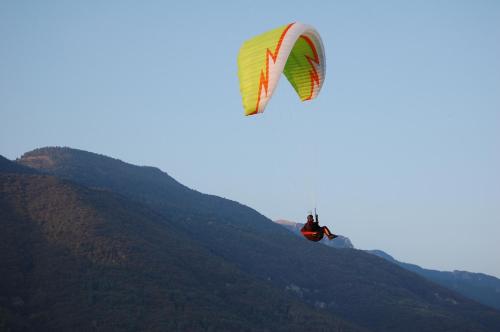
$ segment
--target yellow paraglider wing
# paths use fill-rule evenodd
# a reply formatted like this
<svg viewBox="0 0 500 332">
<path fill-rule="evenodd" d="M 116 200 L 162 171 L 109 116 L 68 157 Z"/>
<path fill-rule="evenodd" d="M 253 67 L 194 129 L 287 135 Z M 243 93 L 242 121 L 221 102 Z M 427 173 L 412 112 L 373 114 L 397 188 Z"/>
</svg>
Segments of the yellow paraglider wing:
<svg viewBox="0 0 500 332">
<path fill-rule="evenodd" d="M 238 72 L 245 115 L 251 115 L 263 112 L 267 103 L 271 97 L 283 72 L 299 96 L 302 101 L 315 98 L 319 92 L 323 83 L 325 74 L 325 61 L 323 44 L 319 35 L 312 27 L 299 23 L 292 23 L 285 26 L 266 32 L 247 41 L 241 47 L 238 58 Z"/>
</svg>

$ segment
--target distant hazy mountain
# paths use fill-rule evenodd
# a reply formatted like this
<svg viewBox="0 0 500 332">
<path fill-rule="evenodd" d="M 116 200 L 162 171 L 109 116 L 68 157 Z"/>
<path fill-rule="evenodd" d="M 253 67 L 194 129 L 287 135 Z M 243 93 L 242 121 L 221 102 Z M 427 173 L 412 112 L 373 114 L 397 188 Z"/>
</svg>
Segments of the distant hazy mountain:
<svg viewBox="0 0 500 332">
<path fill-rule="evenodd" d="M 4 174 L 8 173 L 29 174 L 38 174 L 38 173 L 35 169 L 16 163 L 15 163 L 0 155 L 0 173 L 4 173 Z"/>
<path fill-rule="evenodd" d="M 0 265 L 2 291 L 0 316 L 7 312 L 7 321 L 28 322 L 38 326 L 37 319 L 53 330 L 87 329 L 86 318 L 96 329 L 113 328 L 172 330 L 355 330 L 357 325 L 369 331 L 500 331 L 500 312 L 479 304 L 376 256 L 354 249 L 336 249 L 291 236 L 289 232 L 252 209 L 233 201 L 191 190 L 156 168 L 135 166 L 104 156 L 67 148 L 44 148 L 27 153 L 16 162 L 51 176 L 4 175 L 0 200 L 2 228 L 13 230 L 0 241 L 7 264 Z"/>
<path fill-rule="evenodd" d="M 408 270 L 416 273 L 426 278 L 464 295 L 479 302 L 493 307 L 500 310 L 500 279 L 492 276 L 480 273 L 473 273 L 465 271 L 451 271 L 453 272 L 432 270 L 423 268 L 417 265 L 401 262 L 395 259 L 388 254 L 380 250 L 373 250 L 368 252 L 383 258 L 400 266 Z"/>
<path fill-rule="evenodd" d="M 325 236 L 319 243 L 336 248 L 342 249 L 343 248 L 348 248 L 353 249 L 354 247 L 351 242 L 349 238 L 338 234 L 335 234 L 339 236 L 333 240 L 328 240 Z M 299 237 L 304 238 L 300 231 L 303 226 L 303 224 L 281 219 L 282 220 L 276 220 L 275 223 L 279 224 L 287 229 L 291 231 Z"/>
<path fill-rule="evenodd" d="M 473 273 L 465 271 L 452 271 L 454 272 L 432 270 L 423 268 L 417 265 L 397 261 L 393 257 L 381 250 L 367 250 L 366 252 L 370 253 L 396 264 L 405 269 L 416 273 L 427 279 L 457 292 L 482 304 L 487 305 L 500 310 L 500 279 L 481 273 Z M 354 248 L 349 238 L 342 236 L 333 240 L 323 239 L 320 243 L 337 248 Z M 286 220 L 277 220 L 275 222 L 288 229 L 298 236 L 302 237 L 300 230 L 303 224 L 298 223 Z"/>
</svg>

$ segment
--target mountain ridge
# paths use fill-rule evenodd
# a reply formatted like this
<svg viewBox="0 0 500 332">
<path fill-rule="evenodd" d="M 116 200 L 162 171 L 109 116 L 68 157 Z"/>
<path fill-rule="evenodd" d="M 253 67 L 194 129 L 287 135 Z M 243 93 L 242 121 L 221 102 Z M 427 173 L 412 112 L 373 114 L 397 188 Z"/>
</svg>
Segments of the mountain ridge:
<svg viewBox="0 0 500 332">
<path fill-rule="evenodd" d="M 355 249 L 341 250 L 309 243 L 298 238 L 289 236 L 289 231 L 269 220 L 256 211 L 241 204 L 211 195 L 202 194 L 187 188 L 175 190 L 175 185 L 166 173 L 153 174 L 130 164 L 113 167 L 104 159 L 98 161 L 96 156 L 90 153 L 82 155 L 75 150 L 67 149 L 47 148 L 26 154 L 16 162 L 28 166 L 37 166 L 28 158 L 46 156 L 57 163 L 47 168 L 38 165 L 37 171 L 46 173 L 84 185 L 112 191 L 146 205 L 164 218 L 170 218 L 175 225 L 184 229 L 191 239 L 217 256 L 255 278 L 269 282 L 274 287 L 283 289 L 303 302 L 339 316 L 356 325 L 374 331 L 430 331 L 441 330 L 472 331 L 495 331 L 500 325 L 499 312 L 480 305 L 382 259 Z M 318 264 L 311 264 L 312 256 Z"/>
<path fill-rule="evenodd" d="M 247 330 L 264 331 L 268 329 L 300 331 L 307 322 L 313 330 L 324 330 L 331 326 L 337 330 L 360 331 L 360 329 L 331 315 L 314 310 L 272 286 L 240 271 L 235 266 L 212 254 L 175 229 L 170 221 L 143 205 L 111 192 L 79 186 L 70 181 L 47 175 L 0 174 L 0 218 L 2 229 L 0 236 L 0 259 L 3 263 L 0 269 L 0 325 L 13 330 L 88 330 L 92 329 L 149 330 Z"/>
<path fill-rule="evenodd" d="M 441 285 L 466 297 L 473 300 L 496 309 L 500 311 L 500 279 L 493 276 L 482 273 L 477 273 L 466 271 L 442 271 L 427 269 L 414 264 L 399 261 L 393 258 L 392 256 L 381 250 L 365 250 L 366 252 L 382 258 L 407 270 L 415 273 L 431 281 Z M 337 248 L 355 248 L 348 237 L 340 236 L 332 242 L 324 238 L 320 243 Z M 274 222 L 283 226 L 297 236 L 302 237 L 300 230 L 303 224 L 281 219 Z"/>
<path fill-rule="evenodd" d="M 408 270 L 416 273 L 432 281 L 450 289 L 456 291 L 469 298 L 494 308 L 500 311 L 500 279 L 484 273 L 479 273 L 459 270 L 447 271 L 436 270 L 424 268 L 418 265 L 397 260 L 382 250 L 368 250 L 368 252 L 400 266 Z"/>
</svg>

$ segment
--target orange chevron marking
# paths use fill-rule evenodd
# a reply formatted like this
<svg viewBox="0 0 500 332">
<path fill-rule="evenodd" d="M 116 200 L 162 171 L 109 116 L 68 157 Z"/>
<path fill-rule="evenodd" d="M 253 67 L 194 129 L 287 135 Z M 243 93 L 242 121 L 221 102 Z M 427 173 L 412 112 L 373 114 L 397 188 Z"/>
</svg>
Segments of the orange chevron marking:
<svg viewBox="0 0 500 332">
<path fill-rule="evenodd" d="M 316 48 L 315 48 L 314 44 L 309 37 L 302 35 L 301 38 L 302 38 L 307 42 L 311 49 L 313 53 L 314 58 L 312 58 L 306 55 L 307 60 L 311 66 L 310 76 L 311 84 L 311 88 L 310 95 L 304 100 L 311 100 L 312 96 L 313 96 L 314 90 L 315 85 L 319 86 L 320 82 L 319 81 L 319 76 L 313 63 L 311 62 L 315 62 L 318 66 L 320 64 L 319 59 Z"/>
<path fill-rule="evenodd" d="M 263 69 L 261 72 L 259 84 L 258 97 L 256 107 L 254 112 L 248 115 L 253 115 L 259 112 L 259 107 L 260 99 L 261 95 L 262 89 L 263 86 L 267 97 L 268 92 L 269 74 L 269 59 L 271 58 L 274 64 L 276 62 L 281 45 L 284 38 L 289 29 L 293 26 L 294 23 L 290 23 L 285 29 L 281 35 L 277 45 L 273 53 L 267 48 L 266 53 L 265 74 Z"/>
</svg>

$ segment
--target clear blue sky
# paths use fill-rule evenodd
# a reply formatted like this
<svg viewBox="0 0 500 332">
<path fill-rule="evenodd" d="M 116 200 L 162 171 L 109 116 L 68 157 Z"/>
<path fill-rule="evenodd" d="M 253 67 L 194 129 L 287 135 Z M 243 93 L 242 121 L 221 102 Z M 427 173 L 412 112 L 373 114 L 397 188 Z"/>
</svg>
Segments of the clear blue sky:
<svg viewBox="0 0 500 332">
<path fill-rule="evenodd" d="M 68 146 L 112 156 L 136 164 L 157 166 L 191 188 L 236 200 L 254 208 L 270 218 L 301 221 L 316 202 L 322 221 L 336 232 L 348 236 L 359 249 L 383 249 L 398 259 L 437 269 L 461 269 L 500 276 L 500 38 L 500 1 L 288 1 L 281 3 L 270 1 L 156 1 L 12 1 L 0 1 L 0 154 L 14 160 L 28 150 L 44 146 Z M 311 24 L 321 33 L 326 49 L 327 77 L 318 100 L 301 104 L 284 78 L 263 115 L 244 118 L 237 77 L 236 58 L 241 43 L 251 36 L 293 21 Z"/>
</svg>

